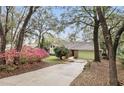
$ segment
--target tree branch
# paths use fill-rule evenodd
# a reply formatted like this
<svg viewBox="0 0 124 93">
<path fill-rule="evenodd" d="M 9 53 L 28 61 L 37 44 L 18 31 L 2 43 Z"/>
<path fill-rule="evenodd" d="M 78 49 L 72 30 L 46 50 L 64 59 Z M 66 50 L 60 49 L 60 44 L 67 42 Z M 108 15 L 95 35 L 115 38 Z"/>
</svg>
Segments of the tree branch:
<svg viewBox="0 0 124 93">
<path fill-rule="evenodd" d="M 113 30 L 116 26 L 117 28 L 117 25 L 122 21 L 118 21 L 115 25 L 110 28 L 109 27 L 109 31 Z"/>
<path fill-rule="evenodd" d="M 121 27 L 117 32 L 115 36 L 114 43 L 113 49 L 114 48 L 116 50 L 117 50 L 117 46 L 118 46 L 121 35 L 124 31 L 124 21 Z"/>
<path fill-rule="evenodd" d="M 83 6 L 84 9 L 91 18 L 93 18 L 93 17 L 90 13 L 86 8 L 87 7 Z"/>
<path fill-rule="evenodd" d="M 6 34 L 9 30 L 8 29 L 8 20 L 9 10 L 9 6 L 6 6 L 6 14 L 5 27 L 5 36 Z"/>
<path fill-rule="evenodd" d="M 108 19 L 113 13 L 117 8 L 114 8 L 111 12 L 105 19 Z"/>
<path fill-rule="evenodd" d="M 24 8 L 24 12 L 22 9 L 22 13 L 23 12 L 21 17 L 19 19 L 14 33 L 12 41 L 13 40 L 14 41 L 16 37 L 17 32 L 20 25 L 23 20 L 22 20 L 25 14 L 26 10 L 26 8 Z"/>
</svg>

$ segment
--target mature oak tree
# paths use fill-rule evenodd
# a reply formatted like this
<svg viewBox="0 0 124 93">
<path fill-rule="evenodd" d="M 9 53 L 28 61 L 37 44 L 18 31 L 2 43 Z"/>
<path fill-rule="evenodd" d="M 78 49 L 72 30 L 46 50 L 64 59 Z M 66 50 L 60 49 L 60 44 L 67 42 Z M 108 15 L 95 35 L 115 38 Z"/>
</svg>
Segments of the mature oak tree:
<svg viewBox="0 0 124 93">
<path fill-rule="evenodd" d="M 108 52 L 109 62 L 109 81 L 110 85 L 118 85 L 117 71 L 116 64 L 116 53 L 118 45 L 118 43 L 120 39 L 121 35 L 124 30 L 124 21 L 123 23 L 119 30 L 117 32 L 115 36 L 114 43 L 112 42 L 112 38 L 109 28 L 108 30 L 108 26 L 106 20 L 104 16 L 104 14 L 102 10 L 102 7 L 98 7 L 100 6 L 96 7 L 96 8 L 98 15 L 101 25 L 103 32 L 103 34 L 105 41 Z"/>
<path fill-rule="evenodd" d="M 11 10 L 13 7 L 9 6 L 4 7 L 6 8 L 5 17 L 5 22 L 3 26 L 2 21 L 2 17 L 1 19 L 2 15 L 2 7 L 0 7 L 0 52 L 3 53 L 5 52 L 7 40 L 6 37 L 7 39 L 7 33 L 8 33 L 10 28 L 9 21 L 9 14 Z M 2 58 L 0 58 L 0 64 L 5 64 L 6 62 L 4 57 Z"/>
<path fill-rule="evenodd" d="M 82 7 L 67 7 L 67 12 L 69 13 L 65 13 L 62 15 L 66 22 L 65 23 L 66 26 L 73 25 L 76 27 L 77 25 L 77 28 L 81 31 L 83 30 L 84 33 L 85 31 L 88 27 L 93 28 L 93 34 L 94 50 L 94 61 L 96 62 L 100 62 L 100 58 L 99 47 L 98 35 L 99 27 L 99 22 L 96 12 L 95 7 L 88 7 L 84 6 Z M 88 30 L 87 33 L 89 32 Z M 91 33 L 91 30 L 90 31 Z"/>
<path fill-rule="evenodd" d="M 52 8 L 50 7 L 41 7 L 37 10 L 37 14 L 33 16 L 33 17 L 30 23 L 31 23 L 30 27 L 26 30 L 28 30 L 27 32 L 32 34 L 33 36 L 34 34 L 37 40 L 37 46 L 41 48 L 42 48 L 44 47 L 45 35 L 48 35 L 48 33 L 51 37 L 53 32 L 57 32 L 58 31 L 57 27 L 58 23 L 59 23 L 57 19 L 52 12 Z"/>
<path fill-rule="evenodd" d="M 27 27 L 29 20 L 30 22 L 31 16 L 32 16 L 35 11 L 36 13 L 37 8 L 38 8 L 40 7 L 36 7 L 30 6 L 29 9 L 29 11 L 27 15 L 21 28 L 19 32 L 20 32 L 19 35 L 16 47 L 16 49 L 19 53 L 20 52 L 23 44 L 25 32 L 26 30 L 26 25 Z M 15 57 L 15 61 L 14 59 L 15 62 L 13 63 L 18 64 L 19 60 L 19 57 Z"/>
</svg>

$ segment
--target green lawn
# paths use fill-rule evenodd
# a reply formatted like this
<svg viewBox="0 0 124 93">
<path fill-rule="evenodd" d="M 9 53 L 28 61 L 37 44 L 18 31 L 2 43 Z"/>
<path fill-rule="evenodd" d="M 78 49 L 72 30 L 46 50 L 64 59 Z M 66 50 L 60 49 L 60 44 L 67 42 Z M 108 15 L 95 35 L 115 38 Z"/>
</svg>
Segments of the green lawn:
<svg viewBox="0 0 124 93">
<path fill-rule="evenodd" d="M 46 62 L 52 63 L 55 64 L 53 63 L 57 64 L 55 63 L 61 63 L 65 62 L 65 60 L 61 60 L 55 56 L 51 56 L 50 54 L 50 56 L 42 60 Z"/>
<path fill-rule="evenodd" d="M 86 51 L 79 51 L 79 59 L 93 59 L 94 57 L 94 52 Z M 61 60 L 55 56 L 50 55 L 50 56 L 42 60 L 49 63 L 55 64 L 58 63 L 56 64 L 60 63 L 63 63 L 67 60 Z"/>
<path fill-rule="evenodd" d="M 79 51 L 79 58 L 82 59 L 93 59 L 94 57 L 94 52 L 88 51 Z"/>
</svg>

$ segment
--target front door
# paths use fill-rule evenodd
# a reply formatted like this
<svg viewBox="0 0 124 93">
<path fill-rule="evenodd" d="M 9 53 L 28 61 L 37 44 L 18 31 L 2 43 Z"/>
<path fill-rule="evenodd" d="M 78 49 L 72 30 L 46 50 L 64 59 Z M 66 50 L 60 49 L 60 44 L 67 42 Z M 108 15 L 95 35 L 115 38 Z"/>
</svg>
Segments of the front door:
<svg viewBox="0 0 124 93">
<path fill-rule="evenodd" d="M 72 50 L 72 56 L 74 56 L 74 50 Z"/>
</svg>

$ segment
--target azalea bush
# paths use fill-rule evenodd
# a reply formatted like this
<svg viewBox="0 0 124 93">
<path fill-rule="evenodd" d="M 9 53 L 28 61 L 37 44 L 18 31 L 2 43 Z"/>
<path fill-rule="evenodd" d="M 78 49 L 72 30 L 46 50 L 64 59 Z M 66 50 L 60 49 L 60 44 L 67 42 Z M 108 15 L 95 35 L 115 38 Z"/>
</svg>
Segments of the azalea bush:
<svg viewBox="0 0 124 93">
<path fill-rule="evenodd" d="M 19 52 L 18 52 L 14 49 L 9 49 L 11 50 L 6 50 L 5 53 L 0 53 L 0 58 L 5 58 L 6 62 L 6 64 L 12 63 L 14 59 L 14 57 L 18 57 L 19 56 Z"/>
<path fill-rule="evenodd" d="M 42 61 L 40 60 L 48 56 L 49 54 L 43 49 L 37 48 L 33 48 L 29 46 L 23 46 L 20 52 L 17 52 L 16 49 L 11 49 L 4 52 L 6 53 L 0 53 L 0 58 L 3 58 L 4 57 L 6 61 L 7 64 L 13 62 L 13 61 L 15 57 L 19 57 L 20 58 L 20 62 L 23 63 L 31 62 L 38 61 Z"/>
<path fill-rule="evenodd" d="M 21 51 L 20 54 L 20 61 L 26 63 L 24 62 L 29 62 L 27 61 L 31 62 L 38 61 L 42 61 L 40 60 L 48 56 L 49 54 L 43 49 L 37 48 L 33 48 L 28 46 L 24 46 Z"/>
</svg>

